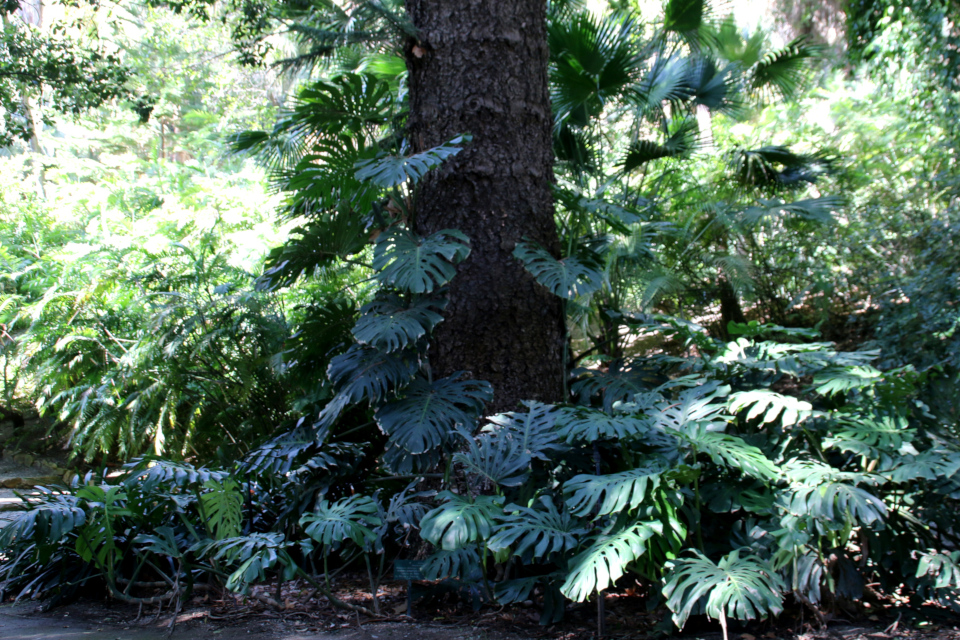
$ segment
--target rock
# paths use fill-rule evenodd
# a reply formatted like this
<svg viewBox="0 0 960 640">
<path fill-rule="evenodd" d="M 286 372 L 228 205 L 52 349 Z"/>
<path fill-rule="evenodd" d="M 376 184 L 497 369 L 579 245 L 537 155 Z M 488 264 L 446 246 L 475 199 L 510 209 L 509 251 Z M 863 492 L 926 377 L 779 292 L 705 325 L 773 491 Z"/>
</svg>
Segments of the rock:
<svg viewBox="0 0 960 640">
<path fill-rule="evenodd" d="M 22 478 L 16 477 L 0 480 L 0 487 L 5 488 L 9 488 L 13 489 L 20 488 L 22 483 Z"/>
<path fill-rule="evenodd" d="M 23 454 L 17 454 L 12 457 L 15 463 L 21 464 L 28 467 L 34 465 L 34 457 L 29 454 L 21 453 Z"/>
</svg>

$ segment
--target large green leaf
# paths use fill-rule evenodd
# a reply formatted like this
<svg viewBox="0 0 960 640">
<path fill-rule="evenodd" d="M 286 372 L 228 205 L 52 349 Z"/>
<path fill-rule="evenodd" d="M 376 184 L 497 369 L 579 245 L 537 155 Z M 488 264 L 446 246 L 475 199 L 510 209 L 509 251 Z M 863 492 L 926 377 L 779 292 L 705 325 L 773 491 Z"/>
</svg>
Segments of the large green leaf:
<svg viewBox="0 0 960 640">
<path fill-rule="evenodd" d="M 683 33 L 696 31 L 701 27 L 706 7 L 705 0 L 668 0 L 664 9 L 664 28 L 669 31 L 673 31 Z"/>
<path fill-rule="evenodd" d="M 555 429 L 555 424 L 560 414 L 557 408 L 552 405 L 531 401 L 522 402 L 527 408 L 527 412 L 510 412 L 487 417 L 488 425 L 483 428 L 484 432 L 494 433 L 499 437 L 507 437 L 516 441 L 520 450 L 530 457 L 546 461 L 550 459 L 550 455 L 565 449 Z"/>
<path fill-rule="evenodd" d="M 417 236 L 406 230 L 395 229 L 381 235 L 375 246 L 373 266 L 379 272 L 377 276 L 381 284 L 393 286 L 401 290 L 413 293 L 429 293 L 449 282 L 456 273 L 455 265 L 466 258 L 470 253 L 468 237 L 456 230 L 441 230 L 425 238 Z"/>
<path fill-rule="evenodd" d="M 362 344 L 366 344 L 387 353 L 415 346 L 419 340 L 429 334 L 432 329 L 444 319 L 439 312 L 446 303 L 442 300 L 423 298 L 407 303 L 395 295 L 387 295 L 361 307 L 361 314 L 353 330 L 354 337 Z"/>
<path fill-rule="evenodd" d="M 883 501 L 858 485 L 863 484 L 875 486 L 884 480 L 875 475 L 839 471 L 821 462 L 792 460 L 784 466 L 785 475 L 790 482 L 789 488 L 781 493 L 780 500 L 788 512 L 800 517 L 814 517 L 825 529 L 838 530 L 848 526 L 869 526 L 881 524 L 887 515 L 887 509 Z"/>
<path fill-rule="evenodd" d="M 265 580 L 269 571 L 278 565 L 282 567 L 281 576 L 287 581 L 295 575 L 297 568 L 287 549 L 295 544 L 287 540 L 282 533 L 253 533 L 212 543 L 201 543 L 191 548 L 192 551 L 200 551 L 205 547 L 216 552 L 212 558 L 232 566 L 240 563 L 229 577 L 226 583 L 228 589 L 242 593 L 246 593 L 251 585 Z"/>
<path fill-rule="evenodd" d="M 327 212 L 319 214 L 303 225 L 293 229 L 286 243 L 270 251 L 264 265 L 264 272 L 258 281 L 258 289 L 274 289 L 292 284 L 302 276 L 312 274 L 318 269 L 361 251 L 368 244 L 368 234 L 358 212 L 351 210 L 337 212 Z"/>
<path fill-rule="evenodd" d="M 369 212 L 380 191 L 372 185 L 362 183 L 354 177 L 353 167 L 356 162 L 373 154 L 375 150 L 364 145 L 363 138 L 337 135 L 313 140 L 307 153 L 288 175 L 280 180 L 282 189 L 293 194 L 286 216 L 292 218 L 308 213 L 343 211 L 346 207 L 354 213 Z"/>
<path fill-rule="evenodd" d="M 882 373 L 874 367 L 867 365 L 861 365 L 826 369 L 816 374 L 813 380 L 813 385 L 816 392 L 822 395 L 832 396 L 854 390 L 870 387 L 882 381 Z"/>
<path fill-rule="evenodd" d="M 674 433 L 693 446 L 700 452 L 708 454 L 716 464 L 737 469 L 750 476 L 768 482 L 775 480 L 778 475 L 778 470 L 774 463 L 767 458 L 759 448 L 749 444 L 740 437 L 716 431 L 708 431 L 704 425 L 699 425 L 695 428 Z"/>
<path fill-rule="evenodd" d="M 522 449 L 520 443 L 512 437 L 488 432 L 475 437 L 464 431 L 458 431 L 467 446 L 467 451 L 454 453 L 454 463 L 462 465 L 465 473 L 478 477 L 480 487 L 489 483 L 503 487 L 516 487 L 523 483 L 531 463 L 531 456 Z"/>
<path fill-rule="evenodd" d="M 485 404 L 492 399 L 493 391 L 488 382 L 473 380 L 460 380 L 458 374 L 432 382 L 418 378 L 407 389 L 403 398 L 384 405 L 375 413 L 375 418 L 382 431 L 390 437 L 392 443 L 414 454 L 424 453 L 440 446 L 448 441 L 450 435 L 458 425 L 471 428 Z"/>
<path fill-rule="evenodd" d="M 330 550 L 338 549 L 341 544 L 348 539 L 362 549 L 372 543 L 378 537 L 374 529 L 382 524 L 377 503 L 369 496 L 355 495 L 333 503 L 326 500 L 321 500 L 315 511 L 304 513 L 299 522 L 305 533 L 322 546 Z"/>
<path fill-rule="evenodd" d="M 426 580 L 440 580 L 454 578 L 465 580 L 477 579 L 482 573 L 482 566 L 479 554 L 474 546 L 450 550 L 438 550 L 428 557 L 421 568 L 421 573 Z"/>
<path fill-rule="evenodd" d="M 206 492 L 200 495 L 200 502 L 207 526 L 217 540 L 239 536 L 241 531 L 243 500 L 243 494 L 237 482 L 231 478 L 220 481 L 209 480 L 204 485 Z"/>
<path fill-rule="evenodd" d="M 746 408 L 751 407 L 746 415 L 747 421 L 760 417 L 763 424 L 773 423 L 779 419 L 781 425 L 787 427 L 795 425 L 813 416 L 813 408 L 811 404 L 797 399 L 791 396 L 785 396 L 767 389 L 756 389 L 754 390 L 734 393 L 729 397 L 728 409 L 733 413 L 737 413 Z"/>
<path fill-rule="evenodd" d="M 603 264 L 599 257 L 587 249 L 583 249 L 575 255 L 557 260 L 545 249 L 533 242 L 519 242 L 512 253 L 534 277 L 537 281 L 555 295 L 569 299 L 587 295 L 601 289 L 604 281 Z"/>
<path fill-rule="evenodd" d="M 639 558 L 647 551 L 647 542 L 653 537 L 662 533 L 663 525 L 657 521 L 635 522 L 615 529 L 609 533 L 601 535 L 591 542 L 586 549 L 570 561 L 570 571 L 561 589 L 565 596 L 577 602 L 583 602 L 596 592 L 602 591 L 614 583 L 624 574 L 628 565 Z"/>
<path fill-rule="evenodd" d="M 905 417 L 899 415 L 881 414 L 856 415 L 840 414 L 836 423 L 831 429 L 831 435 L 823 439 L 822 444 L 824 448 L 832 448 L 845 452 L 868 456 L 872 458 L 879 458 L 881 452 L 888 455 L 893 452 L 897 452 L 915 450 L 910 443 L 919 435 Z"/>
<path fill-rule="evenodd" d="M 573 515 L 586 516 L 595 513 L 600 516 L 634 509 L 641 505 L 660 484 L 661 476 L 667 467 L 663 462 L 654 460 L 634 469 L 618 473 L 603 475 L 589 475 L 583 474 L 575 476 L 565 483 L 563 489 L 566 504 Z"/>
<path fill-rule="evenodd" d="M 803 87 L 811 69 L 822 48 L 810 42 L 803 36 L 793 40 L 785 46 L 767 53 L 753 67 L 749 81 L 751 89 L 763 99 L 772 93 L 785 100 L 791 100 L 797 97 Z"/>
<path fill-rule="evenodd" d="M 437 497 L 445 502 L 425 515 L 421 521 L 421 537 L 445 551 L 460 549 L 471 543 L 490 538 L 496 517 L 502 514 L 503 497 L 479 495 L 473 501 L 444 490 Z"/>
<path fill-rule="evenodd" d="M 650 421 L 633 415 L 613 415 L 597 410 L 581 407 L 569 407 L 563 409 L 557 422 L 558 434 L 569 443 L 578 442 L 590 443 L 598 440 L 615 439 L 619 440 L 637 437 L 650 429 Z"/>
<path fill-rule="evenodd" d="M 642 26 L 639 22 L 622 14 L 601 15 L 584 11 L 550 22 L 548 28 L 548 41 L 551 58 L 552 104 L 557 124 L 580 128 L 585 127 L 601 114 L 606 104 L 627 94 L 643 67 L 645 48 L 639 46 Z"/>
<path fill-rule="evenodd" d="M 507 513 L 498 518 L 496 534 L 487 542 L 489 550 L 496 552 L 513 547 L 513 555 L 520 557 L 528 556 L 534 560 L 542 560 L 555 553 L 561 554 L 576 548 L 579 535 L 586 534 L 586 529 L 581 528 L 576 520 L 571 517 L 569 512 L 560 513 L 549 497 L 544 495 L 533 508 L 511 505 L 506 508 Z"/>
<path fill-rule="evenodd" d="M 398 187 L 409 180 L 415 184 L 429 171 L 439 166 L 445 160 L 459 153 L 462 149 L 461 145 L 470 142 L 470 136 L 458 136 L 447 143 L 410 156 L 396 155 L 381 152 L 375 158 L 357 161 L 355 177 L 358 181 L 368 181 L 382 188 Z"/>
<path fill-rule="evenodd" d="M 754 556 L 741 557 L 739 549 L 724 556 L 717 565 L 698 551 L 693 551 L 694 556 L 676 560 L 672 563 L 663 592 L 678 627 L 682 628 L 691 614 L 703 612 L 712 618 L 721 620 L 724 624 L 726 619 L 748 620 L 779 614 L 782 609 L 783 592 L 785 588 L 780 577 L 766 562 Z"/>
<path fill-rule="evenodd" d="M 729 418 L 726 412 L 726 406 L 723 400 L 729 392 L 729 387 L 722 386 L 717 382 L 709 382 L 682 391 L 674 402 L 662 401 L 657 404 L 656 410 L 650 413 L 656 425 L 666 430 L 672 430 L 677 432 L 696 431 L 701 428 L 714 430 L 723 428 Z"/>
<path fill-rule="evenodd" d="M 271 132 L 249 131 L 238 135 L 230 142 L 234 151 L 252 152 L 271 172 L 279 172 L 296 165 L 309 147 L 310 141 L 318 135 L 339 136 L 356 136 L 369 127 L 378 127 L 387 124 L 391 114 L 393 101 L 388 84 L 369 75 L 355 74 L 343 74 L 333 78 L 315 81 L 301 89 L 293 101 L 293 107 L 279 119 Z"/>
<path fill-rule="evenodd" d="M 695 119 L 685 120 L 662 144 L 649 140 L 641 140 L 631 143 L 622 162 L 622 169 L 625 173 L 630 172 L 655 159 L 682 157 L 690 152 L 696 144 L 695 135 L 698 127 Z"/>
<path fill-rule="evenodd" d="M 22 511 L 15 512 L 12 519 L 0 527 L 0 548 L 13 548 L 14 543 L 20 543 L 31 538 L 40 544 L 58 544 L 69 534 L 84 525 L 87 519 L 86 513 L 73 495 L 44 494 L 39 504 L 29 504 L 25 502 L 20 507 Z"/>
<path fill-rule="evenodd" d="M 941 589 L 960 590 L 960 551 L 946 552 L 940 552 L 930 549 L 920 554 L 915 577 L 930 579 L 935 589 Z"/>
<path fill-rule="evenodd" d="M 352 345 L 346 352 L 333 358 L 327 370 L 328 377 L 333 384 L 339 395 L 345 397 L 347 402 L 356 403 L 365 399 L 371 403 L 376 403 L 387 397 L 388 392 L 397 390 L 414 376 L 418 364 L 415 355 L 407 352 L 385 353 L 375 348 L 363 345 Z"/>
</svg>

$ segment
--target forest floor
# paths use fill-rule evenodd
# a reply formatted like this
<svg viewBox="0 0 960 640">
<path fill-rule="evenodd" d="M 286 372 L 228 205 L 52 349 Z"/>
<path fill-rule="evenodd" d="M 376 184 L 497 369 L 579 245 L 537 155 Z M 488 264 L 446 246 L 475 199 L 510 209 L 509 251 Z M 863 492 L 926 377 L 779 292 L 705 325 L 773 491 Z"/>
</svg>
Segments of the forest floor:
<svg viewBox="0 0 960 640">
<path fill-rule="evenodd" d="M 488 608 L 479 614 L 445 602 L 439 606 L 417 605 L 412 619 L 396 613 L 402 603 L 390 602 L 396 598 L 384 598 L 384 610 L 395 614 L 385 620 L 371 620 L 337 611 L 319 602 L 311 610 L 298 606 L 279 612 L 255 602 L 235 600 L 221 601 L 197 598 L 178 615 L 170 636 L 171 612 L 138 611 L 137 607 L 100 600 L 87 599 L 43 612 L 36 602 L 0 605 L 0 637 L 4 640 L 163 640 L 171 637 L 177 640 L 516 640 L 590 640 L 596 638 L 595 607 L 574 605 L 563 623 L 547 627 L 538 626 L 534 608 Z M 731 640 L 960 640 L 960 617 L 942 611 L 883 613 L 858 620 L 836 619 L 823 630 L 785 614 L 777 623 L 759 622 L 730 631 Z M 608 625 L 606 638 L 619 640 L 664 639 L 651 622 L 661 616 L 648 615 L 641 599 L 609 599 L 607 611 Z M 718 625 L 694 617 L 678 640 L 723 640 Z"/>
</svg>

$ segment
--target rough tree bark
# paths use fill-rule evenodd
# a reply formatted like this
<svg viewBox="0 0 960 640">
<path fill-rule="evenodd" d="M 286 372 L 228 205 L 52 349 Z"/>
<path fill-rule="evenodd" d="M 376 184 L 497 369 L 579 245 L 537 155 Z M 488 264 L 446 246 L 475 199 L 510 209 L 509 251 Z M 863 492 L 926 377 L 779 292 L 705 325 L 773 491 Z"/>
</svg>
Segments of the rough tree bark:
<svg viewBox="0 0 960 640">
<path fill-rule="evenodd" d="M 436 332 L 429 357 L 435 377 L 461 370 L 495 385 L 494 411 L 517 409 L 519 400 L 559 401 L 562 395 L 564 323 L 561 301 L 539 286 L 511 254 L 517 242 L 526 237 L 559 254 L 551 187 L 553 181 L 545 0 L 406 0 L 407 10 L 419 33 L 407 45 L 411 113 L 408 130 L 416 151 L 432 147 L 460 134 L 472 134 L 473 140 L 466 150 L 425 179 L 418 192 L 414 225 L 417 233 L 428 234 L 444 228 L 457 228 L 471 238 L 472 251 L 451 285 L 445 319 Z"/>
</svg>

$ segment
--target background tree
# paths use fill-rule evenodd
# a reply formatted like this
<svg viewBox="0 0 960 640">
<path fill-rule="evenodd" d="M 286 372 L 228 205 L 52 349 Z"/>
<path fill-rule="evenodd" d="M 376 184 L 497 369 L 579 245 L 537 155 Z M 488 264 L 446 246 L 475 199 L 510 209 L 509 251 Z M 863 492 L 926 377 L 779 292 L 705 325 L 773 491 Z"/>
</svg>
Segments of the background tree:
<svg viewBox="0 0 960 640">
<path fill-rule="evenodd" d="M 34 141 L 34 150 L 39 151 L 33 129 L 41 122 L 51 123 L 45 109 L 58 113 L 76 115 L 120 97 L 129 96 L 125 84 L 130 72 L 114 51 L 108 51 L 98 39 L 81 36 L 63 24 L 44 25 L 40 11 L 22 12 L 18 0 L 9 0 L 0 5 L 3 30 L 0 39 L 0 147 L 8 146 L 15 140 Z M 36 114 L 31 104 L 40 100 L 40 113 Z"/>
</svg>

